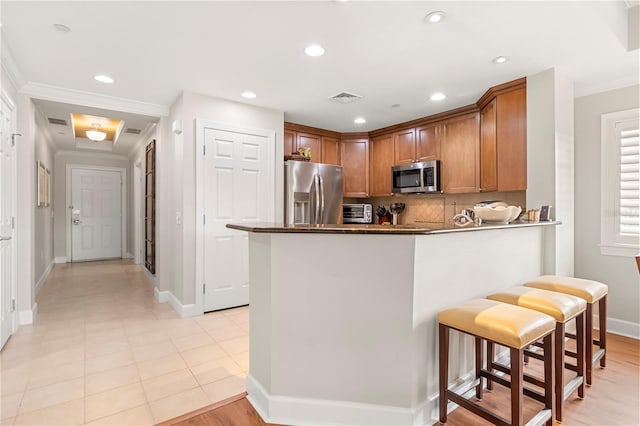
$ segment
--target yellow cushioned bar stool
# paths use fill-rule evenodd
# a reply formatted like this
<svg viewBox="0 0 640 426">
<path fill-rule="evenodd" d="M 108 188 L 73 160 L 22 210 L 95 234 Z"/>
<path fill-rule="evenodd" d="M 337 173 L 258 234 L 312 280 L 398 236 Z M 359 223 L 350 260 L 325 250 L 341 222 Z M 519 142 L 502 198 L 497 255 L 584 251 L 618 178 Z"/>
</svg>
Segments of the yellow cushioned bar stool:
<svg viewBox="0 0 640 426">
<path fill-rule="evenodd" d="M 586 346 L 585 350 L 586 368 L 586 381 L 587 385 L 591 385 L 592 381 L 592 365 L 599 361 L 602 368 L 606 367 L 606 343 L 607 321 L 607 304 L 608 286 L 600 282 L 584 279 L 560 276 L 548 275 L 544 275 L 522 285 L 537 288 L 572 295 L 584 299 L 587 305 L 586 311 L 585 328 L 585 332 Z M 599 339 L 593 339 L 593 306 L 598 302 L 599 320 Z M 597 345 L 599 348 L 594 354 L 593 350 L 593 345 Z"/>
<path fill-rule="evenodd" d="M 552 426 L 553 422 L 554 344 L 555 322 L 553 317 L 536 311 L 487 299 L 476 299 L 442 311 L 438 313 L 439 329 L 439 410 L 441 423 L 447 423 L 447 404 L 451 401 L 494 424 L 519 426 L 523 425 L 522 399 L 524 394 L 544 403 L 544 408 L 538 412 L 530 422 Z M 476 398 L 482 399 L 482 378 L 488 379 L 511 389 L 511 417 L 510 421 L 463 396 L 464 392 L 457 392 L 448 387 L 449 363 L 449 337 L 451 328 L 475 338 L 475 380 L 473 384 Z M 544 356 L 544 394 L 523 387 L 524 348 L 541 339 L 543 340 Z M 482 340 L 508 347 L 510 352 L 511 368 L 509 381 L 483 368 Z"/>
<path fill-rule="evenodd" d="M 584 314 L 586 310 L 586 303 L 583 299 L 566 294 L 522 286 L 515 286 L 487 296 L 488 299 L 519 306 L 547 314 L 556 320 L 555 336 L 555 417 L 558 422 L 562 422 L 563 402 L 577 389 L 579 398 L 584 398 L 584 352 L 585 330 Z M 569 363 L 565 364 L 565 336 L 566 324 L 575 319 L 576 327 L 577 346 L 576 351 L 577 356 L 575 365 Z M 508 367 L 494 363 L 494 343 L 487 342 L 487 368 L 491 373 L 494 369 L 508 373 Z M 569 369 L 576 372 L 576 376 L 565 385 L 563 377 L 565 365 Z M 540 386 L 540 381 L 533 376 L 525 375 L 524 380 Z M 542 360 L 542 355 L 525 350 L 525 354 Z M 487 390 L 492 388 L 491 380 L 487 380 Z"/>
</svg>

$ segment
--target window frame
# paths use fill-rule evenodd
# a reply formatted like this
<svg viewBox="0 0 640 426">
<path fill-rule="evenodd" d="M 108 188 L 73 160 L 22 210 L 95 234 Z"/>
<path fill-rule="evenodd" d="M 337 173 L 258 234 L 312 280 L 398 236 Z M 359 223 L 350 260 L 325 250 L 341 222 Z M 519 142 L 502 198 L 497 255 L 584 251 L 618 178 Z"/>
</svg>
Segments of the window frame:
<svg viewBox="0 0 640 426">
<path fill-rule="evenodd" d="M 601 239 L 600 250 L 601 254 L 606 255 L 633 257 L 640 253 L 640 236 L 621 235 L 618 231 L 619 217 L 619 198 L 617 194 L 620 182 L 620 174 L 618 166 L 620 157 L 620 149 L 619 142 L 616 136 L 616 125 L 620 123 L 635 120 L 640 128 L 640 108 L 635 108 L 628 110 L 620 111 L 601 115 Z"/>
</svg>

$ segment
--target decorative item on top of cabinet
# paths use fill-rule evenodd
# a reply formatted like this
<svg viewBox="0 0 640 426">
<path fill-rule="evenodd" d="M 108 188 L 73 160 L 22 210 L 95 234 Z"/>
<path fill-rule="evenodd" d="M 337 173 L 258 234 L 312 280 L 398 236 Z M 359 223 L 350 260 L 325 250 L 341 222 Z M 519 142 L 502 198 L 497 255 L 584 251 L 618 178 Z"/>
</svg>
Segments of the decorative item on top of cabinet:
<svg viewBox="0 0 640 426">
<path fill-rule="evenodd" d="M 391 169 L 394 164 L 394 134 L 388 134 L 376 137 L 371 140 L 370 155 L 370 196 L 388 196 L 392 195 L 391 174 Z"/>
<path fill-rule="evenodd" d="M 311 162 L 320 163 L 322 158 L 322 152 L 321 143 L 322 137 L 318 135 L 303 133 L 298 132 L 297 137 L 297 141 L 296 148 L 309 148 L 311 152 Z"/>
<path fill-rule="evenodd" d="M 446 120 L 444 124 L 444 135 L 441 148 L 442 188 L 444 193 L 470 193 L 479 191 L 479 113 L 475 112 Z"/>
<path fill-rule="evenodd" d="M 340 146 L 339 139 L 337 138 L 326 136 L 322 136 L 322 157 L 321 162 L 327 164 L 341 165 L 340 156 Z"/>
<path fill-rule="evenodd" d="M 343 196 L 360 198 L 369 196 L 369 140 L 365 137 L 355 137 L 351 136 L 347 139 L 342 139 L 340 144 L 341 148 L 341 156 L 343 171 Z"/>
</svg>

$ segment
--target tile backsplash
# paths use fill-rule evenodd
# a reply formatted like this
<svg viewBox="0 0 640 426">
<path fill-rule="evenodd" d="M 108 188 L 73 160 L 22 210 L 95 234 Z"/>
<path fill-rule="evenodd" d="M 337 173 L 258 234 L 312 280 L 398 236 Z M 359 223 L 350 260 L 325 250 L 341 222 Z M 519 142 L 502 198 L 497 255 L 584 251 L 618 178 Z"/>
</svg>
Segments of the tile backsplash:
<svg viewBox="0 0 640 426">
<path fill-rule="evenodd" d="M 405 210 L 399 216 L 399 224 L 426 223 L 443 223 L 452 219 L 455 213 L 459 213 L 461 209 L 471 208 L 479 202 L 488 200 L 503 201 L 507 203 L 525 208 L 526 196 L 526 191 L 514 191 L 512 192 L 476 193 L 468 194 L 425 194 L 399 195 L 387 197 L 377 197 L 366 199 L 345 198 L 344 203 L 372 203 L 374 211 L 374 221 L 378 221 L 375 215 L 376 206 L 383 205 L 388 209 L 391 203 L 405 203 Z"/>
</svg>

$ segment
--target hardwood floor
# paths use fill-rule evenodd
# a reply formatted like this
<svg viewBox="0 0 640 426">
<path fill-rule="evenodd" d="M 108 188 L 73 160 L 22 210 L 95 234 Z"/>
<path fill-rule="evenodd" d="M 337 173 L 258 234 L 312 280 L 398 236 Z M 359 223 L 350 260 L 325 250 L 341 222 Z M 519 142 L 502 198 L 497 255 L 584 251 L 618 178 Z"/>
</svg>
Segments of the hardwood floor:
<svg viewBox="0 0 640 426">
<path fill-rule="evenodd" d="M 607 368 L 603 369 L 594 365 L 593 378 L 593 386 L 586 389 L 585 398 L 580 400 L 575 392 L 565 403 L 563 426 L 585 425 L 594 426 L 640 426 L 640 341 L 634 339 L 608 334 Z M 161 426 L 259 426 L 268 425 L 260 417 L 246 399 L 244 393 L 217 404 L 163 423 Z M 495 384 L 493 392 L 486 392 L 482 403 L 489 409 L 496 410 L 504 416 L 508 418 L 510 408 L 509 391 L 501 386 Z M 459 407 L 448 416 L 447 426 L 489 425 L 489 423 Z M 540 404 L 525 397 L 524 415 L 526 420 L 539 410 Z M 529 368 L 535 371 L 537 367 L 533 361 Z"/>
</svg>

